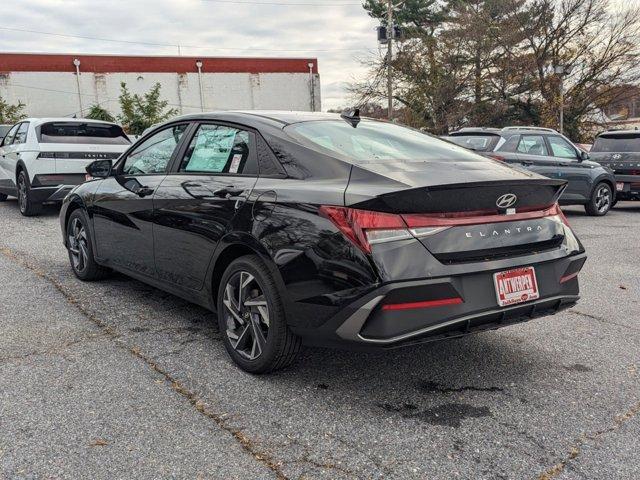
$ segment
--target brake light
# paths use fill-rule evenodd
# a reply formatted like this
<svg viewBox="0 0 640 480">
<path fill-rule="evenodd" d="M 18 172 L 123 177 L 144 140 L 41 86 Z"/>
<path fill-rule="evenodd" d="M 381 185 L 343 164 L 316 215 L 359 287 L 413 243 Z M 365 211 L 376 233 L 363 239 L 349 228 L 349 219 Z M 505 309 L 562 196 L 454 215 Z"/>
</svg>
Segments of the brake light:
<svg viewBox="0 0 640 480">
<path fill-rule="evenodd" d="M 569 228 L 568 222 L 557 203 L 550 207 L 513 213 L 508 215 L 485 211 L 471 212 L 451 212 L 427 214 L 394 214 L 362 210 L 345 207 L 333 206 L 320 206 L 319 214 L 328 219 L 349 239 L 365 253 L 371 253 L 373 244 L 381 243 L 433 235 L 449 228 L 460 226 L 497 223 L 526 220 L 557 216 Z"/>
<path fill-rule="evenodd" d="M 320 206 L 319 213 L 333 222 L 347 238 L 366 253 L 371 253 L 371 244 L 410 238 L 412 237 L 400 215 L 362 210 L 333 206 Z"/>
</svg>

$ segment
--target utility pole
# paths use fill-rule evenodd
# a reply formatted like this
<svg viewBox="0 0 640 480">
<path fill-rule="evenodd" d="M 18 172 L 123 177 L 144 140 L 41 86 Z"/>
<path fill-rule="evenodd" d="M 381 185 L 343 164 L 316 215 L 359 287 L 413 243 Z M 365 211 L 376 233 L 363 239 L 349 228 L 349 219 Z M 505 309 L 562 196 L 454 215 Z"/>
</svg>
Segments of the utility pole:
<svg viewBox="0 0 640 480">
<path fill-rule="evenodd" d="M 387 60 L 387 72 L 388 106 L 388 117 L 391 121 L 393 113 L 393 96 L 392 73 L 393 45 L 394 34 L 393 13 L 393 0 L 388 0 L 388 9 L 387 32 L 388 43 Z"/>
</svg>

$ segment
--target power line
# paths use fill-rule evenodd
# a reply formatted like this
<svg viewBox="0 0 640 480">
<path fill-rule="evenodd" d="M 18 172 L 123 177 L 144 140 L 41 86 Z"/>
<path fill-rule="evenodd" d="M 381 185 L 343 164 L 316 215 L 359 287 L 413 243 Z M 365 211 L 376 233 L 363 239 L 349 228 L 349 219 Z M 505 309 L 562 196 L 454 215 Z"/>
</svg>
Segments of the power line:
<svg viewBox="0 0 640 480">
<path fill-rule="evenodd" d="M 158 43 L 143 41 L 133 41 L 108 38 L 87 36 L 35 30 L 6 27 L 0 27 L 0 30 L 19 32 L 70 38 L 130 44 L 179 48 L 208 49 L 235 51 L 257 51 L 280 52 L 335 52 L 362 51 L 370 49 L 366 47 L 347 49 L 343 48 L 333 49 L 275 49 L 247 47 L 243 48 L 237 47 L 217 47 L 197 45 L 172 44 L 168 43 Z M 223 0 L 214 0 L 218 2 Z"/>
</svg>

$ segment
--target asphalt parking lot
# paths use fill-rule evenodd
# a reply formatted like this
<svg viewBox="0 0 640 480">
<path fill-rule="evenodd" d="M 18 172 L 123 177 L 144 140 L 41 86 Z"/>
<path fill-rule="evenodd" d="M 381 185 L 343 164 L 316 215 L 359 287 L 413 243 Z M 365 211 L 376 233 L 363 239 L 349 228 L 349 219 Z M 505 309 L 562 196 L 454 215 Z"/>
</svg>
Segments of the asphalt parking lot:
<svg viewBox="0 0 640 480">
<path fill-rule="evenodd" d="M 72 274 L 61 241 L 56 208 L 49 208 L 38 218 L 21 218 L 14 200 L 0 205 L 0 478 L 243 478 L 296 478 L 501 479 L 638 479 L 640 467 L 640 203 L 623 203 L 604 218 L 587 218 L 582 208 L 566 207 L 567 217 L 588 250 L 589 259 L 581 276 L 582 299 L 577 307 L 552 317 L 462 339 L 373 354 L 316 349 L 305 351 L 297 366 L 270 376 L 253 377 L 232 365 L 219 338 L 212 313 L 119 274 L 99 283 L 81 283 Z"/>
</svg>

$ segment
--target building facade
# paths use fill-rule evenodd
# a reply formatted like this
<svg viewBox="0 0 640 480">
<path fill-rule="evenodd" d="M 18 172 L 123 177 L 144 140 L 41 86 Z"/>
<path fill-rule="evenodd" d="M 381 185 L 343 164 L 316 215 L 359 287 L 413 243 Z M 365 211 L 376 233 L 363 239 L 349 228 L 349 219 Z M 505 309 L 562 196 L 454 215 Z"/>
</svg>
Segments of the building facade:
<svg viewBox="0 0 640 480">
<path fill-rule="evenodd" d="M 319 111 L 321 107 L 320 86 L 317 58 L 254 58 L 131 56 L 97 55 L 0 53 L 0 97 L 11 104 L 21 102 L 25 104 L 24 112 L 28 117 L 84 116 L 93 105 L 99 105 L 114 115 L 120 114 L 119 97 L 123 81 L 132 94 L 145 94 L 158 82 L 161 86 L 161 99 L 169 101 L 169 108 L 175 108 L 182 114 L 216 110 L 242 109 Z"/>
</svg>

